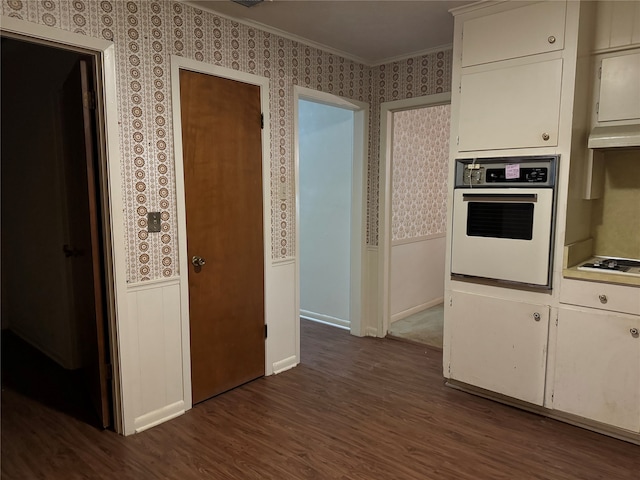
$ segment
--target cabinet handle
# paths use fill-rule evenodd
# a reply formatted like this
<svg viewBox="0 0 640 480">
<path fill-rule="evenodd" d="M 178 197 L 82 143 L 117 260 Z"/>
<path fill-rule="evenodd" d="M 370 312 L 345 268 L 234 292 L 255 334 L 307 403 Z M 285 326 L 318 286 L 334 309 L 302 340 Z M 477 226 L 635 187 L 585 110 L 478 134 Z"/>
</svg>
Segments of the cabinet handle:
<svg viewBox="0 0 640 480">
<path fill-rule="evenodd" d="M 550 137 L 551 136 L 547 133 L 543 133 L 542 135 L 542 139 L 545 141 L 548 141 Z"/>
<path fill-rule="evenodd" d="M 556 37 L 554 36 L 549 36 L 548 38 L 548 42 L 551 44 L 555 43 L 556 39 Z"/>
<path fill-rule="evenodd" d="M 540 313 L 536 312 L 533 315 L 533 319 L 537 322 L 541 320 L 541 316 Z"/>
<path fill-rule="evenodd" d="M 640 337 L 640 333 L 638 329 L 639 328 L 632 328 L 631 327 L 630 332 L 633 338 L 637 338 Z"/>
<path fill-rule="evenodd" d="M 602 304 L 606 304 L 608 301 L 608 299 L 606 295 L 604 294 L 600 294 L 598 298 Z"/>
</svg>

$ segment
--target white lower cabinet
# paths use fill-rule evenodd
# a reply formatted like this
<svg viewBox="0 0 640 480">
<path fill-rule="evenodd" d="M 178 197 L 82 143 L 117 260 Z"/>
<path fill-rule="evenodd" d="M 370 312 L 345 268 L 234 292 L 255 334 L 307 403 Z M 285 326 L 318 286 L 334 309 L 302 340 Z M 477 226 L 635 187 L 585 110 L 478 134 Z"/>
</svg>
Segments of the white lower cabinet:
<svg viewBox="0 0 640 480">
<path fill-rule="evenodd" d="M 450 336 L 449 378 L 537 405 L 543 405 L 547 351 L 547 343 L 549 323 L 549 306 L 531 304 L 454 291 L 451 295 L 451 303 L 447 310 L 447 320 Z"/>
<path fill-rule="evenodd" d="M 638 433 L 640 432 L 640 339 L 638 333 L 640 329 L 640 317 L 585 308 L 560 308 L 558 318 L 553 397 L 553 409 Z"/>
</svg>

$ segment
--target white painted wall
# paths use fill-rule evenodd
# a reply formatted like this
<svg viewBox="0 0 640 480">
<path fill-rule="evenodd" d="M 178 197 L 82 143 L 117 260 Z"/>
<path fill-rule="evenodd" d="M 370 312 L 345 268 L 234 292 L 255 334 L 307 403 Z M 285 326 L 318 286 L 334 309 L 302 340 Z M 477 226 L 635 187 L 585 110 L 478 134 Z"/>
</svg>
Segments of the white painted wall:
<svg viewBox="0 0 640 480">
<path fill-rule="evenodd" d="M 352 170 L 354 131 L 354 113 L 350 110 L 303 100 L 299 100 L 299 146 L 300 264 L 300 308 L 303 315 L 349 327 L 350 313 L 350 251 Z"/>
<path fill-rule="evenodd" d="M 390 292 L 391 318 L 392 322 L 399 320 L 443 302 L 444 294 L 444 275 L 445 235 L 441 234 L 433 237 L 410 242 L 392 245 L 391 254 L 391 273 Z"/>
</svg>

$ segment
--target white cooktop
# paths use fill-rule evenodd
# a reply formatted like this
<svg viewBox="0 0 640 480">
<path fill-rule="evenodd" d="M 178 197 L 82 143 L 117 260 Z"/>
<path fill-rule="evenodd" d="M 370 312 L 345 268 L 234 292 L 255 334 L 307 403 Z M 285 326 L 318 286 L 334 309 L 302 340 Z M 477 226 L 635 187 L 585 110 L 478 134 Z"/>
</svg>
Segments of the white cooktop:
<svg viewBox="0 0 640 480">
<path fill-rule="evenodd" d="M 578 266 L 578 270 L 602 273 L 607 273 L 640 277 L 640 260 L 634 259 L 611 257 L 606 257 L 596 256 Z"/>
</svg>

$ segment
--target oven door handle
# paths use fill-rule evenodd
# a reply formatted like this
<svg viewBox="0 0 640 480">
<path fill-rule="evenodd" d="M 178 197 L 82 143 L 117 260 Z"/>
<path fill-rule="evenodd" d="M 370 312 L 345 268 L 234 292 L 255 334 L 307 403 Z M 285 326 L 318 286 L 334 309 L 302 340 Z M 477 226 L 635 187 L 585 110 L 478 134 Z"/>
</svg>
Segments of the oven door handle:
<svg viewBox="0 0 640 480">
<path fill-rule="evenodd" d="M 462 201 L 488 202 L 511 203 L 523 202 L 528 203 L 537 202 L 538 195 L 534 193 L 535 194 L 498 194 L 470 193 L 463 193 Z"/>
</svg>

